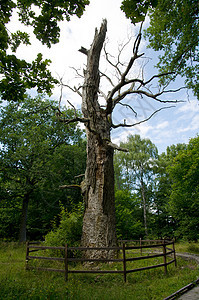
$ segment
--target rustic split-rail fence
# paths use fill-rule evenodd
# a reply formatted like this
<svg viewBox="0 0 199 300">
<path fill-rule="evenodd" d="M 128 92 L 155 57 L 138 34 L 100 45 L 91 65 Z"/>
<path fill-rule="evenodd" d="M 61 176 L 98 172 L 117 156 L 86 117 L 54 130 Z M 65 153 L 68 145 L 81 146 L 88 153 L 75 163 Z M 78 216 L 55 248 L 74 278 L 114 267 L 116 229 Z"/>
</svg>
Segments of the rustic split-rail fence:
<svg viewBox="0 0 199 300">
<path fill-rule="evenodd" d="M 34 269 L 44 271 L 48 271 L 61 272 L 65 274 L 65 279 L 68 280 L 68 273 L 89 273 L 93 274 L 96 273 L 113 274 L 117 273 L 122 274 L 126 283 L 127 274 L 140 271 L 162 267 L 164 268 L 164 273 L 167 274 L 167 266 L 173 263 L 177 266 L 175 250 L 174 241 L 162 240 L 140 240 L 134 241 L 120 241 L 120 247 L 94 247 L 90 248 L 80 247 L 68 247 L 67 243 L 64 247 L 56 247 L 40 245 L 33 242 L 27 242 L 26 251 L 26 270 Z M 113 259 L 105 258 L 86 258 L 82 255 L 78 255 L 75 257 L 74 253 L 82 253 L 85 251 L 114 251 L 122 254 Z M 130 270 L 127 266 L 128 262 L 132 262 L 140 260 L 148 260 L 162 256 L 163 262 L 153 265 L 136 268 L 131 268 Z M 33 260 L 43 260 L 63 262 L 63 269 L 37 266 L 37 264 L 31 265 L 29 262 Z M 93 269 L 92 264 L 98 264 L 101 263 L 121 263 L 121 270 L 105 270 L 97 268 Z M 60 250 L 60 257 L 53 257 L 40 255 L 46 252 L 45 250 Z M 71 263 L 90 263 L 90 268 L 87 267 L 80 270 L 76 270 Z M 136 245 L 131 245 L 136 243 Z"/>
</svg>

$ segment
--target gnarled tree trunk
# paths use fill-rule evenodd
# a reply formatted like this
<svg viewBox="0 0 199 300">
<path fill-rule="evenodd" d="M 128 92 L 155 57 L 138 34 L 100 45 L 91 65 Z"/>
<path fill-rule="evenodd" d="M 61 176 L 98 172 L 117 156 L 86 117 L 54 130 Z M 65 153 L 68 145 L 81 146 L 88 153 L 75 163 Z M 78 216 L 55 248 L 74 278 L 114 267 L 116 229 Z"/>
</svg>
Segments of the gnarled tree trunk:
<svg viewBox="0 0 199 300">
<path fill-rule="evenodd" d="M 98 94 L 100 78 L 99 73 L 99 63 L 100 55 L 106 34 L 106 20 L 104 20 L 102 24 L 99 32 L 96 30 L 94 39 L 90 49 L 86 51 L 87 57 L 87 68 L 85 72 L 85 79 L 83 88 L 82 103 L 82 110 L 84 117 L 87 121 L 86 123 L 87 143 L 87 163 L 85 179 L 82 183 L 82 192 L 84 196 L 85 204 L 85 211 L 83 223 L 82 245 L 86 247 L 103 247 L 116 246 L 117 244 L 115 224 L 115 211 L 114 188 L 113 149 L 109 144 L 110 140 L 110 133 L 111 125 L 109 118 L 104 109 L 100 107 L 98 100 Z M 101 251 L 97 251 L 94 253 L 89 252 L 87 256 L 103 257 L 107 256 L 105 252 Z M 112 256 L 113 252 L 108 254 L 108 257 Z"/>
</svg>

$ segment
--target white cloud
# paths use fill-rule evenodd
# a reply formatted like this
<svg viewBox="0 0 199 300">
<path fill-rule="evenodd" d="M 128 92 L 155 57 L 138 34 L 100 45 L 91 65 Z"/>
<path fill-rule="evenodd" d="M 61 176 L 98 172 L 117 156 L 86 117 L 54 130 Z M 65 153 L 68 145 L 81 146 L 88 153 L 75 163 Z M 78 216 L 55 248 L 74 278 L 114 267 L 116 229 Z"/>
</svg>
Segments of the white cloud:
<svg viewBox="0 0 199 300">
<path fill-rule="evenodd" d="M 157 131 L 158 130 L 160 130 L 164 129 L 169 126 L 169 122 L 168 121 L 164 121 L 160 123 L 156 126 Z"/>
</svg>

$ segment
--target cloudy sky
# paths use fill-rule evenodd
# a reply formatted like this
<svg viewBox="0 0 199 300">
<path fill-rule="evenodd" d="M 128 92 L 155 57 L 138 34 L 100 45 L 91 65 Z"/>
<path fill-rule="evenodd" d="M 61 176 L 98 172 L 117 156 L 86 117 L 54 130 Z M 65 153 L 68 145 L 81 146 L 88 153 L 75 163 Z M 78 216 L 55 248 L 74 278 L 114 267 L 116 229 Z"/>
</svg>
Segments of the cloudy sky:
<svg viewBox="0 0 199 300">
<path fill-rule="evenodd" d="M 72 67 L 80 70 L 80 73 L 86 62 L 86 56 L 77 51 L 83 46 L 89 48 L 94 35 L 95 28 L 100 26 L 102 19 L 106 18 L 108 22 L 107 43 L 107 51 L 116 57 L 119 45 L 126 42 L 131 35 L 132 41 L 126 49 L 124 53 L 123 60 L 127 60 L 130 58 L 133 40 L 136 36 L 138 28 L 132 25 L 125 17 L 124 13 L 120 10 L 121 0 L 90 0 L 90 3 L 81 19 L 73 16 L 70 22 L 63 22 L 61 25 L 61 36 L 60 43 L 51 47 L 51 49 L 41 45 L 36 39 L 33 39 L 33 45 L 29 48 L 22 46 L 18 51 L 17 55 L 31 61 L 35 58 L 38 52 L 42 52 L 45 58 L 49 58 L 52 60 L 51 69 L 54 75 L 62 78 L 63 82 L 71 86 L 81 84 L 83 79 L 77 77 Z M 188 93 L 184 90 L 175 95 L 168 95 L 169 99 L 177 99 L 187 101 L 175 105 L 175 107 L 167 109 L 161 111 L 148 121 L 129 129 L 117 129 L 112 131 L 112 138 L 114 142 L 118 143 L 125 140 L 129 134 L 140 134 L 142 138 L 149 138 L 158 147 L 159 153 L 166 150 L 166 147 L 172 144 L 183 143 L 187 143 L 191 137 L 195 137 L 199 131 L 199 103 L 193 96 L 191 92 Z M 125 119 L 128 121 L 138 122 L 147 117 L 155 110 L 159 107 L 153 102 L 146 99 L 141 100 L 135 97 L 134 102 L 134 107 L 138 113 L 137 119 L 121 108 L 116 111 L 114 117 L 115 123 Z M 151 77 L 154 71 L 153 67 L 157 62 L 157 55 L 151 51 L 146 49 L 146 42 L 142 41 L 140 52 L 145 52 L 146 61 L 150 62 L 145 66 L 144 75 L 146 79 Z M 63 104 L 69 100 L 79 109 L 81 105 L 81 98 L 77 95 L 65 88 L 63 92 Z M 60 95 L 60 88 L 55 88 L 53 96 L 54 99 L 59 99 Z M 17 23 L 16 18 L 10 25 L 9 30 L 16 30 Z M 143 62 L 135 66 L 133 73 L 137 76 L 135 72 L 139 72 Z M 184 83 L 180 80 L 173 85 L 173 88 L 177 88 Z M 102 58 L 102 68 L 105 72 L 109 72 L 108 67 L 104 64 Z M 104 84 L 100 88 L 105 92 L 108 87 Z M 131 99 L 126 100 L 130 103 Z"/>
</svg>

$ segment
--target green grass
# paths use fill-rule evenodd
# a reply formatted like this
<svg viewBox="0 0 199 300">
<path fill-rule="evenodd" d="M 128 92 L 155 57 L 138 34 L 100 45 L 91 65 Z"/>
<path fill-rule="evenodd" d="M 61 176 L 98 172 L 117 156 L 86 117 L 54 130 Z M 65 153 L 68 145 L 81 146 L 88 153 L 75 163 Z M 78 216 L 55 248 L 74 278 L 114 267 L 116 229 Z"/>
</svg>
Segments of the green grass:
<svg viewBox="0 0 199 300">
<path fill-rule="evenodd" d="M 175 244 L 176 253 L 177 252 L 184 252 L 196 254 L 199 254 L 199 243 L 193 242 L 181 241 L 183 242 L 179 242 Z"/>
<path fill-rule="evenodd" d="M 80 299 L 85 300 L 90 299 L 94 300 L 107 299 L 121 300 L 125 299 L 146 300 L 150 299 L 161 300 L 194 280 L 199 276 L 197 266 L 194 261 L 188 261 L 178 258 L 178 265 L 176 269 L 174 264 L 168 265 L 168 274 L 164 276 L 163 268 L 154 269 L 127 275 L 127 284 L 124 283 L 122 274 L 112 275 L 108 274 L 104 275 L 94 274 L 69 274 L 69 279 L 66 283 L 64 279 L 64 274 L 60 273 L 35 271 L 36 270 L 25 271 L 25 246 L 13 243 L 0 243 L 0 299 L 4 300 L 11 299 L 43 299 Z M 108 268 L 120 268 L 119 265 L 108 265 Z M 149 264 L 153 264 L 150 260 Z"/>
</svg>

